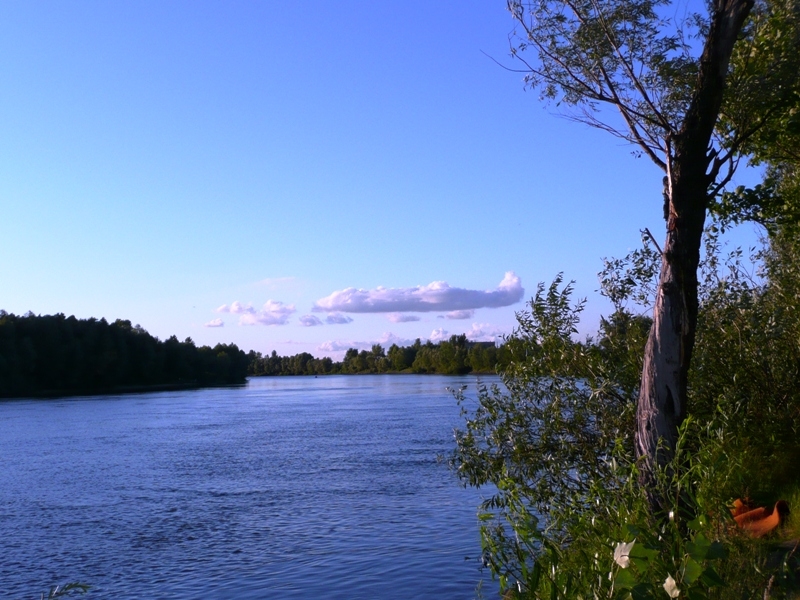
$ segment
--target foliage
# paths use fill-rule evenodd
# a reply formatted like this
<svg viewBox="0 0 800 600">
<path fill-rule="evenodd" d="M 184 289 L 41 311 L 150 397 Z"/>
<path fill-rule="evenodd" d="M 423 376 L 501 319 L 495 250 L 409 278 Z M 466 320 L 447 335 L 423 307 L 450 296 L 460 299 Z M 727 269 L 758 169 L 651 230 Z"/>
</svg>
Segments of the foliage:
<svg viewBox="0 0 800 600">
<path fill-rule="evenodd" d="M 800 223 L 800 174 L 796 168 L 800 163 L 800 62 L 800 4 L 795 0 L 772 0 L 762 3 L 747 25 L 748 32 L 746 42 L 736 46 L 731 59 L 734 74 L 730 83 L 731 89 L 721 115 L 722 130 L 734 130 L 737 124 L 748 123 L 752 132 L 741 147 L 752 165 L 767 165 L 763 182 L 751 188 L 741 186 L 723 193 L 710 207 L 723 228 L 746 221 L 759 222 L 770 234 Z"/>
<path fill-rule="evenodd" d="M 668 3 L 664 0 L 624 0 L 598 1 L 508 0 L 508 7 L 522 31 L 513 38 L 512 54 L 525 63 L 526 83 L 539 89 L 543 97 L 577 109 L 572 117 L 610 132 L 638 145 L 658 164 L 663 167 L 664 135 L 677 130 L 682 116 L 687 110 L 698 71 L 698 59 L 692 56 L 690 40 L 693 31 L 684 31 L 659 15 L 659 9 Z M 603 105 L 617 108 L 623 119 L 619 125 L 609 124 L 609 115 L 602 115 Z M 693 19 L 689 19 L 682 25 L 695 31 Z"/>
<path fill-rule="evenodd" d="M 494 342 L 469 342 L 465 335 L 453 336 L 436 344 L 430 341 L 423 344 L 418 338 L 411 346 L 403 347 L 393 343 L 387 353 L 380 344 L 374 344 L 370 350 L 347 349 L 342 362 L 335 362 L 329 357 L 317 359 L 307 352 L 292 356 L 280 356 L 274 351 L 266 357 L 252 350 L 248 355 L 249 363 L 248 374 L 257 376 L 274 375 L 312 375 L 413 372 L 418 373 L 458 374 L 475 373 L 494 373 L 498 363 L 505 360 L 508 351 L 503 347 L 497 347 Z"/>
<path fill-rule="evenodd" d="M 494 484 L 500 491 L 490 504 L 501 509 L 507 501 L 502 489 L 511 481 L 515 481 L 514 495 L 542 515 L 561 504 L 586 497 L 589 475 L 607 471 L 609 459 L 618 440 L 630 448 L 633 428 L 634 389 L 630 386 L 637 378 L 640 365 L 626 363 L 616 343 L 610 343 L 607 351 L 571 341 L 583 304 L 570 306 L 571 284 L 559 289 L 562 281 L 559 276 L 548 289 L 540 285 L 527 313 L 518 314 L 519 330 L 511 342 L 511 361 L 502 378 L 508 393 L 501 393 L 498 388 L 481 388 L 479 405 L 467 423 L 467 430 L 457 432 L 458 453 L 452 462 L 459 474 L 471 486 Z"/>
<path fill-rule="evenodd" d="M 540 284 L 527 312 L 518 313 L 519 330 L 509 342 L 512 360 L 503 375 L 506 393 L 497 388 L 479 388 L 478 403 L 472 412 L 467 412 L 467 398 L 458 396 L 468 418 L 465 429 L 456 433 L 457 449 L 450 462 L 465 483 L 476 487 L 491 486 L 495 493 L 484 504 L 482 533 L 485 562 L 500 579 L 503 589 L 513 584 L 526 593 L 539 589 L 572 588 L 575 575 L 558 569 L 558 565 L 569 563 L 563 552 L 574 536 L 575 521 L 593 510 L 596 483 L 603 482 L 609 491 L 626 483 L 618 474 L 617 455 L 631 456 L 635 391 L 642 356 L 621 351 L 625 345 L 619 338 L 607 340 L 606 346 L 575 343 L 572 339 L 584 303 L 570 304 L 572 289 L 558 277 L 547 289 Z"/>
<path fill-rule="evenodd" d="M 796 0 L 760 0 L 745 26 L 742 39 L 733 49 L 727 99 L 721 114 L 720 127 L 727 139 L 732 139 L 735 129 L 746 129 L 749 133 L 742 141 L 741 149 L 756 165 L 764 162 L 775 164 L 798 162 L 797 140 L 800 134 L 800 83 L 800 4 Z"/>
<path fill-rule="evenodd" d="M 781 185 L 780 180 L 768 173 L 763 182 L 752 187 L 738 186 L 733 190 L 724 192 L 711 207 L 713 213 L 720 223 L 721 230 L 725 231 L 732 225 L 737 225 L 747 221 L 758 223 L 763 226 L 766 230 L 771 231 L 788 220 L 795 221 L 800 217 L 792 204 L 785 201 L 779 189 Z"/>
<path fill-rule="evenodd" d="M 248 367 L 247 374 L 254 376 L 279 375 L 319 375 L 337 372 L 337 364 L 340 369 L 340 363 L 335 363 L 329 358 L 317 359 L 309 353 L 305 352 L 292 356 L 279 356 L 275 350 L 269 355 L 264 356 L 260 353 L 251 350 L 248 354 Z"/>
<path fill-rule="evenodd" d="M 600 287 L 616 306 L 611 316 L 602 320 L 598 338 L 579 342 L 573 339 L 583 303 L 571 301 L 572 288 L 558 277 L 549 287 L 540 285 L 527 310 L 518 314 L 519 329 L 507 343 L 513 358 L 502 374 L 505 388 L 481 388 L 476 399 L 459 396 L 467 421 L 456 435 L 457 448 L 450 462 L 465 485 L 485 487 L 491 494 L 480 510 L 484 561 L 512 597 L 539 598 L 665 598 L 671 592 L 687 598 L 760 598 L 769 587 L 769 597 L 777 598 L 792 581 L 769 545 L 742 536 L 733 525 L 726 506 L 735 497 L 749 495 L 765 504 L 774 502 L 781 487 L 796 480 L 798 412 L 800 408 L 800 244 L 795 236 L 776 235 L 751 257 L 758 265 L 748 270 L 749 259 L 739 249 L 724 255 L 717 234 L 709 230 L 701 280 L 698 336 L 690 379 L 691 414 L 681 428 L 675 457 L 656 473 L 657 493 L 671 504 L 668 513 L 652 513 L 640 484 L 632 444 L 633 416 L 649 319 L 630 310 L 649 307 L 659 255 L 647 246 L 623 259 L 605 261 Z"/>
<path fill-rule="evenodd" d="M 749 272 L 740 250 L 732 251 L 724 261 L 725 277 L 721 277 L 719 265 L 705 263 L 703 303 L 698 322 L 698 350 L 689 379 L 696 417 L 725 430 L 730 438 L 727 451 L 745 456 L 744 481 L 736 482 L 740 494 L 744 488 L 755 497 L 762 497 L 796 475 L 795 462 L 800 456 L 798 437 L 800 426 L 800 296 L 800 246 L 795 236 L 779 232 L 753 258 L 761 267 L 761 274 Z M 712 235 L 708 240 L 710 256 L 719 255 L 718 240 Z"/>
<path fill-rule="evenodd" d="M 800 88 L 800 14 L 796 0 L 762 0 L 734 3 L 707 2 L 707 13 L 671 10 L 670 0 L 507 0 L 508 8 L 518 27 L 511 36 L 512 55 L 522 62 L 526 85 L 538 89 L 543 99 L 557 103 L 569 118 L 594 126 L 630 142 L 669 175 L 673 144 L 708 117 L 714 131 L 709 156 L 711 163 L 712 198 L 729 181 L 741 157 L 763 147 L 777 148 L 783 132 L 796 126 L 798 92 Z M 718 55 L 725 36 L 739 37 L 729 60 L 719 66 L 728 75 L 718 123 L 715 114 L 700 114 L 712 106 L 698 96 L 698 84 L 704 75 L 701 64 Z M 740 32 L 720 32 L 743 14 L 750 14 Z M 725 165 L 728 171 L 717 184 L 716 177 Z M 783 143 L 783 148 L 797 148 L 792 143 Z"/>
<path fill-rule="evenodd" d="M 117 320 L 110 324 L 104 319 L 78 319 L 61 314 L 44 316 L 33 315 L 17 316 L 0 310 L 0 397 L 101 393 L 116 391 L 132 391 L 162 386 L 201 386 L 244 382 L 248 360 L 245 353 L 233 344 L 219 344 L 213 348 L 207 346 L 197 347 L 189 337 L 181 343 L 174 335 L 164 341 L 159 340 L 137 325 L 133 327 L 128 320 Z"/>
<path fill-rule="evenodd" d="M 726 503 L 742 493 L 774 494 L 797 456 L 798 364 L 798 241 L 791 229 L 800 214 L 796 133 L 800 103 L 800 13 L 796 0 L 738 0 L 706 2 L 707 13 L 676 18 L 668 0 L 507 0 L 519 30 L 512 35 L 512 54 L 522 61 L 527 83 L 570 112 L 566 115 L 630 141 L 666 172 L 664 197 L 668 232 L 664 255 L 647 248 L 621 260 L 606 261 L 600 286 L 615 308 L 594 340 L 573 340 L 582 303 L 570 304 L 571 286 L 540 287 L 528 310 L 518 314 L 519 329 L 507 343 L 513 358 L 502 374 L 505 390 L 480 388 L 475 405 L 460 395 L 467 419 L 451 462 L 466 485 L 489 486 L 492 494 L 482 507 L 484 559 L 509 595 L 535 598 L 774 597 L 779 594 L 762 546 L 742 537 L 731 525 Z M 698 291 L 695 276 L 706 207 L 726 186 L 744 155 L 770 166 L 763 186 L 726 193 L 713 207 L 720 228 L 751 219 L 768 226 L 768 246 L 754 256 L 762 270 L 748 272 L 739 250 L 720 260 L 720 247 L 712 227 Z M 663 282 L 648 354 L 662 370 L 645 372 L 638 431 L 656 428 L 645 440 L 641 480 L 625 418 L 632 422 L 649 320 L 631 307 L 650 307 L 660 266 Z M 656 438 L 669 439 L 666 464 L 652 465 Z M 677 390 L 678 398 L 656 395 L 654 390 Z M 680 430 L 685 406 L 691 409 Z M 682 396 L 688 373 L 688 399 Z"/>
<path fill-rule="evenodd" d="M 705 13 L 673 10 L 670 0 L 508 0 L 507 5 L 518 27 L 512 36 L 512 54 L 522 62 L 527 84 L 539 90 L 543 97 L 566 107 L 570 117 L 626 139 L 664 171 L 664 217 L 668 224 L 660 275 L 661 287 L 653 314 L 654 322 L 647 346 L 637 410 L 636 450 L 643 459 L 642 483 L 653 476 L 650 463 L 668 461 L 675 448 L 677 431 L 690 406 L 687 381 L 696 334 L 698 297 L 696 273 L 707 206 L 726 188 L 743 156 L 759 149 L 760 135 L 769 149 L 778 144 L 764 135 L 792 122 L 800 90 L 800 21 L 795 0 L 715 0 L 704 3 Z M 652 510 L 663 510 L 659 497 L 650 495 Z"/>
</svg>

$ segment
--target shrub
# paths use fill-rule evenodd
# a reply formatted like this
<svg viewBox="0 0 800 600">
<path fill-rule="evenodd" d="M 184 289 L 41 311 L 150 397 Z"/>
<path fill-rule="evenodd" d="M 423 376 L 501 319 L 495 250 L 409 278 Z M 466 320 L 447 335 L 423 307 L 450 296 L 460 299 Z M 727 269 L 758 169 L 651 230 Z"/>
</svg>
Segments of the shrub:
<svg viewBox="0 0 800 600">
<path fill-rule="evenodd" d="M 753 255 L 756 270 L 749 270 L 739 249 L 723 257 L 715 231 L 708 231 L 702 274 L 700 319 L 690 384 L 690 415 L 683 424 L 674 460 L 656 473 L 659 497 L 668 499 L 668 511 L 653 515 L 640 486 L 633 448 L 634 418 L 643 350 L 649 328 L 648 309 L 660 255 L 647 245 L 623 259 L 606 261 L 601 277 L 602 291 L 614 304 L 614 312 L 601 322 L 597 339 L 574 340 L 583 302 L 572 302 L 572 286 L 558 277 L 548 288 L 540 284 L 527 309 L 517 315 L 518 329 L 506 344 L 511 360 L 502 374 L 503 387 L 479 387 L 476 399 L 457 392 L 466 424 L 457 433 L 451 464 L 465 485 L 487 488 L 492 493 L 479 510 L 484 564 L 497 576 L 507 597 L 542 598 L 727 598 L 778 597 L 792 580 L 768 543 L 754 541 L 739 533 L 727 507 L 737 495 L 759 492 L 760 500 L 774 502 L 778 486 L 796 476 L 789 469 L 796 451 L 800 325 L 797 241 L 776 237 Z"/>
</svg>

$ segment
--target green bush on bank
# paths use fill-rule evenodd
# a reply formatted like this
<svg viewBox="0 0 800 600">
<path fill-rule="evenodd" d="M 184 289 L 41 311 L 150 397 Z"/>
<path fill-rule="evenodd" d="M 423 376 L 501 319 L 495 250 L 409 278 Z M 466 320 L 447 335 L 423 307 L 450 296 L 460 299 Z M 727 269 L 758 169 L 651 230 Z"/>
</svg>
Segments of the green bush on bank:
<svg viewBox="0 0 800 600">
<path fill-rule="evenodd" d="M 548 287 L 540 285 L 527 310 L 518 316 L 519 328 L 508 344 L 512 359 L 502 375 L 506 389 L 480 388 L 474 400 L 458 394 L 467 420 L 457 435 L 452 464 L 464 484 L 493 490 L 480 513 L 484 563 L 497 576 L 508 598 L 780 598 L 792 592 L 794 559 L 766 542 L 749 539 L 736 528 L 727 506 L 737 497 L 745 496 L 769 506 L 781 495 L 800 500 L 797 470 L 800 348 L 799 244 L 793 235 L 775 235 L 753 255 L 758 272 L 750 272 L 740 250 L 723 256 L 716 234 L 709 230 L 702 272 L 700 319 L 690 380 L 690 415 L 682 427 L 676 457 L 658 473 L 659 495 L 671 509 L 662 514 L 652 514 L 638 480 L 633 444 L 635 410 L 644 344 L 649 326 L 648 311 L 659 254 L 647 246 L 622 260 L 608 261 L 601 277 L 602 292 L 614 303 L 614 314 L 603 320 L 597 338 L 574 342 L 583 302 L 572 303 L 572 288 L 558 278 Z"/>
</svg>

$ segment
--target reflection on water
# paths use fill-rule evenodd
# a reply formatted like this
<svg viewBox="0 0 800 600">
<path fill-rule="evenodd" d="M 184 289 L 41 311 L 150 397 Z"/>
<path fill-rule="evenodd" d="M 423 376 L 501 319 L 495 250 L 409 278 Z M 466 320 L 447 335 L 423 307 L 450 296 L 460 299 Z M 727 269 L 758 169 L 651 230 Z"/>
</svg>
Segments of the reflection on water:
<svg viewBox="0 0 800 600">
<path fill-rule="evenodd" d="M 51 584 L 80 579 L 95 586 L 89 598 L 399 598 L 471 598 L 482 574 L 477 560 L 480 550 L 475 516 L 479 495 L 461 487 L 437 457 L 452 450 L 452 429 L 459 424 L 458 408 L 444 387 L 466 384 L 474 391 L 475 378 L 428 376 L 332 376 L 319 378 L 257 378 L 246 387 L 97 398 L 0 402 L 0 558 L 0 579 L 3 597 L 35 598 Z"/>
</svg>

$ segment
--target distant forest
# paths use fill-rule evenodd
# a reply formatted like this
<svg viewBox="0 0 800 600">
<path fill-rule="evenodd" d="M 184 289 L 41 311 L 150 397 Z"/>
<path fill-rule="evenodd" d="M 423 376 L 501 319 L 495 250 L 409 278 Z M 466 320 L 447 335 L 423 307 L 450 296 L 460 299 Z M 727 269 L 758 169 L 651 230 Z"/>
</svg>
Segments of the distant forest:
<svg viewBox="0 0 800 600">
<path fill-rule="evenodd" d="M 114 393 L 160 389 L 174 389 L 243 383 L 248 376 L 309 375 L 385 373 L 436 373 L 441 374 L 494 373 L 498 366 L 508 362 L 510 352 L 505 345 L 497 346 L 492 342 L 469 342 L 464 334 L 436 344 L 419 340 L 404 348 L 394 344 L 387 351 L 378 343 L 369 350 L 348 349 L 342 361 L 336 362 L 329 357 L 317 358 L 306 352 L 292 356 L 266 355 L 253 351 L 246 353 L 234 345 L 196 346 L 190 337 L 181 342 L 174 335 L 163 342 L 129 320 L 81 319 L 61 314 L 40 316 L 29 313 L 20 317 L 0 310 L 0 398 Z"/>
<path fill-rule="evenodd" d="M 493 342 L 469 342 L 465 335 L 455 336 L 436 344 L 429 341 L 423 344 L 419 338 L 411 346 L 401 347 L 394 344 L 386 352 L 380 344 L 373 345 L 370 351 L 350 348 L 341 362 L 335 362 L 329 357 L 317 358 L 306 352 L 291 356 L 279 356 L 274 350 L 268 357 L 252 351 L 248 355 L 249 359 L 248 374 L 254 376 L 381 373 L 437 373 L 441 374 L 494 373 L 498 365 L 508 362 L 509 352 L 505 345 L 497 347 Z"/>
<path fill-rule="evenodd" d="M 110 324 L 104 319 L 79 319 L 61 314 L 46 316 L 27 315 L 19 316 L 0 310 L 0 397 L 13 397 L 104 393 L 244 383 L 251 358 L 234 344 L 197 347 L 189 337 L 181 343 L 175 336 L 161 342 L 138 325 L 132 326 L 130 321 L 120 319 Z"/>
</svg>

